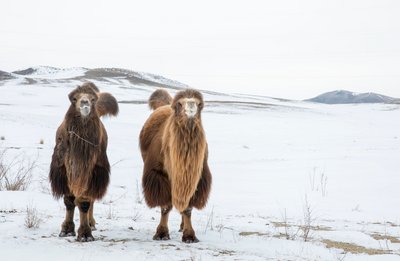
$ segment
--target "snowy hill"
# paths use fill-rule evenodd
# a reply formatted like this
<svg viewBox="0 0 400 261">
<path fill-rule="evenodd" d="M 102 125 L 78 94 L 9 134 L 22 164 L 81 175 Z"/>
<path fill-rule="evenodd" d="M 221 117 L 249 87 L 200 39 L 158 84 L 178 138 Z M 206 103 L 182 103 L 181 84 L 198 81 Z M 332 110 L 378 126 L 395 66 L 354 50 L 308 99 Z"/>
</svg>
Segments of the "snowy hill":
<svg viewBox="0 0 400 261">
<path fill-rule="evenodd" d="M 13 74 L 14 74 L 29 78 L 48 79 L 67 79 L 82 75 L 88 70 L 84 68 L 68 68 L 62 69 L 54 67 L 44 66 L 38 66 L 36 67 L 32 67 L 22 70 L 14 71 Z"/>
<path fill-rule="evenodd" d="M 375 93 L 369 92 L 371 93 L 356 93 L 344 90 L 338 90 L 336 91 L 328 92 L 307 100 L 308 101 L 330 104 L 339 104 L 362 103 L 388 103 L 393 102 L 394 98 Z"/>
<path fill-rule="evenodd" d="M 39 82 L 43 83 L 56 82 L 60 80 L 87 80 L 108 82 L 109 81 L 128 81 L 134 84 L 170 88 L 184 88 L 188 85 L 160 76 L 148 73 L 136 72 L 131 70 L 115 68 L 100 68 L 90 69 L 81 67 L 69 68 L 60 68 L 45 66 L 35 66 L 37 67 L 32 67 L 22 70 L 15 71 L 11 73 L 3 72 L 4 75 L 15 75 L 14 77 L 4 76 L 1 80 L 11 79 L 16 77 L 27 80 L 30 84 Z M 0 77 L 2 77 L 2 73 L 0 73 Z"/>
<path fill-rule="evenodd" d="M 0 71 L 0 81 L 8 80 L 13 79 L 17 78 L 10 73 L 4 71 Z"/>
<path fill-rule="evenodd" d="M 400 253 L 400 212 L 398 205 L 400 138 L 400 107 L 396 104 L 366 104 L 329 106 L 325 104 L 277 99 L 260 96 L 219 93 L 203 90 L 205 105 L 202 117 L 209 148 L 209 164 L 214 179 L 209 204 L 203 211 L 194 210 L 192 215 L 193 225 L 200 243 L 187 245 L 181 242 L 180 215 L 175 210 L 171 213 L 169 224 L 171 241 L 152 241 L 160 214 L 159 209 L 149 209 L 144 203 L 141 189 L 142 163 L 138 143 L 139 132 L 150 113 L 146 101 L 154 90 L 162 86 L 173 94 L 187 85 L 158 76 L 121 69 L 105 69 L 33 67 L 27 70 L 4 74 L 7 78 L 0 81 L 0 153 L 4 165 L 22 158 L 35 162 L 31 181 L 26 191 L 0 191 L 0 247 L 2 260 L 167 260 L 398 260 Z M 106 118 L 102 120 L 108 132 L 108 156 L 112 167 L 111 182 L 106 197 L 95 204 L 94 212 L 98 229 L 92 233 L 96 241 L 88 243 L 77 243 L 74 238 L 59 238 L 60 226 L 65 214 L 64 203 L 51 198 L 47 177 L 54 145 L 55 132 L 69 106 L 68 93 L 84 80 L 91 80 L 103 91 L 112 93 L 119 101 L 120 113 L 117 118 Z M 28 228 L 24 225 L 28 214 L 28 209 L 34 208 L 41 222 L 38 228 Z M 76 229 L 79 223 L 78 213 L 74 213 Z"/>
</svg>

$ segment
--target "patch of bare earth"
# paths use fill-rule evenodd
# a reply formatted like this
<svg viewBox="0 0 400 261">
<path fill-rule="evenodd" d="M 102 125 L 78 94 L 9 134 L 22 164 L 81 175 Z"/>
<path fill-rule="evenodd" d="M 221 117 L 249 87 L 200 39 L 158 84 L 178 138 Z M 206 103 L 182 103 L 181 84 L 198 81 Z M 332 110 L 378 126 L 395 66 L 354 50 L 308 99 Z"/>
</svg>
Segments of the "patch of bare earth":
<svg viewBox="0 0 400 261">
<path fill-rule="evenodd" d="M 269 233 L 255 232 L 240 232 L 239 235 L 242 236 L 255 236 L 253 235 L 258 236 L 267 236 L 268 234 Z"/>
<path fill-rule="evenodd" d="M 236 252 L 235 251 L 227 250 L 216 250 L 216 253 L 213 254 L 213 256 L 231 256 L 235 255 Z"/>
<path fill-rule="evenodd" d="M 394 227 L 398 227 L 400 226 L 392 222 L 386 222 L 386 224 L 391 226 Z"/>
<path fill-rule="evenodd" d="M 290 226 L 285 222 L 280 222 L 275 221 L 271 222 L 274 226 L 275 227 L 285 227 Z"/>
<path fill-rule="evenodd" d="M 400 225 L 397 224 L 393 222 L 388 221 L 384 223 L 380 222 L 373 222 L 370 224 L 377 225 L 383 225 L 383 226 L 387 225 L 393 227 L 399 227 Z"/>
<path fill-rule="evenodd" d="M 317 225 L 318 226 L 310 226 L 310 229 L 314 231 L 330 231 L 334 230 L 330 227 Z M 278 228 L 281 227 L 302 227 L 299 225 L 289 225 L 288 223 L 284 222 L 277 222 L 273 221 L 275 222 L 271 222 L 274 226 Z"/>
<path fill-rule="evenodd" d="M 327 248 L 331 248 L 342 249 L 345 253 L 359 254 L 376 255 L 391 254 L 391 251 L 379 249 L 368 248 L 351 243 L 336 241 L 334 241 L 325 239 L 321 241 L 325 244 Z"/>
<path fill-rule="evenodd" d="M 374 234 L 369 235 L 376 240 L 388 240 L 392 243 L 400 243 L 400 239 L 393 236 L 388 235 L 384 235 L 376 233 Z"/>
<path fill-rule="evenodd" d="M 289 240 L 290 238 L 287 234 L 281 233 L 273 235 L 274 238 L 282 239 L 286 239 Z"/>
</svg>

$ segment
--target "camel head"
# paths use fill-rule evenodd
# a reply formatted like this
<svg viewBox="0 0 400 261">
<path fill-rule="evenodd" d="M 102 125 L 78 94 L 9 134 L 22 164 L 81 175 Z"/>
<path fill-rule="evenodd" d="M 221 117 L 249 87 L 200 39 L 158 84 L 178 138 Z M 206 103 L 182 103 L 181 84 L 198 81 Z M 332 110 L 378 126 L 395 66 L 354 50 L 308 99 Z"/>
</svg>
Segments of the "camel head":
<svg viewBox="0 0 400 261">
<path fill-rule="evenodd" d="M 171 106 L 175 113 L 175 116 L 185 119 L 191 119 L 200 118 L 202 109 L 203 109 L 204 103 L 202 95 L 200 92 L 192 89 L 187 89 L 182 91 L 181 91 L 176 94 Z"/>
<path fill-rule="evenodd" d="M 84 118 L 88 116 L 92 113 L 96 113 L 95 105 L 98 98 L 96 91 L 90 84 L 85 83 L 81 86 L 79 86 L 69 94 L 69 97 L 71 104 L 80 115 Z"/>
</svg>

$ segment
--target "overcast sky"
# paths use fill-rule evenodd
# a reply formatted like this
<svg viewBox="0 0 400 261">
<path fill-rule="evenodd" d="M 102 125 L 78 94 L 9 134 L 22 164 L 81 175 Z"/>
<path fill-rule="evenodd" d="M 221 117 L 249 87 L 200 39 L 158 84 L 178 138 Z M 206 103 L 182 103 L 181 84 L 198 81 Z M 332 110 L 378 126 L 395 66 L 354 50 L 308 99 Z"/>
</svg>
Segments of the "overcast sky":
<svg viewBox="0 0 400 261">
<path fill-rule="evenodd" d="M 344 89 L 360 92 L 372 91 L 400 97 L 400 0 L 342 0 L 216 1 L 131 1 L 110 1 L 2 0 L 0 16 L 0 70 L 10 71 L 36 65 L 47 65 L 59 67 L 119 67 L 163 75 L 186 83 L 194 87 L 210 90 L 260 94 L 278 97 L 304 99 L 326 91 Z"/>
</svg>

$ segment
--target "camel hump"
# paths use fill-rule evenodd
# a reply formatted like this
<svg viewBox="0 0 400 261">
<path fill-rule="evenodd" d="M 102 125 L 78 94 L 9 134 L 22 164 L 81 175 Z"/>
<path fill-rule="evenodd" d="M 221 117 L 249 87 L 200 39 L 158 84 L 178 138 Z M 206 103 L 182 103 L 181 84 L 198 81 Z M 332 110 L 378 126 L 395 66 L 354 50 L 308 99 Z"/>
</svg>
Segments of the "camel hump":
<svg viewBox="0 0 400 261">
<path fill-rule="evenodd" d="M 152 93 L 148 101 L 149 106 L 152 110 L 156 110 L 158 108 L 162 106 L 171 104 L 172 102 L 172 98 L 168 92 L 166 90 L 162 89 L 158 89 Z"/>
<path fill-rule="evenodd" d="M 105 92 L 104 92 L 97 93 L 98 97 L 96 105 L 96 109 L 99 116 L 99 117 L 102 116 L 106 115 L 111 116 L 117 116 L 117 115 L 119 111 L 118 103 L 115 97 L 110 94 L 110 93 Z"/>
<path fill-rule="evenodd" d="M 83 88 L 89 88 L 93 89 L 94 92 L 99 93 L 100 91 L 98 87 L 93 83 L 89 81 L 84 82 L 81 86 Z"/>
</svg>

